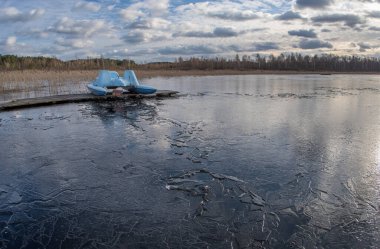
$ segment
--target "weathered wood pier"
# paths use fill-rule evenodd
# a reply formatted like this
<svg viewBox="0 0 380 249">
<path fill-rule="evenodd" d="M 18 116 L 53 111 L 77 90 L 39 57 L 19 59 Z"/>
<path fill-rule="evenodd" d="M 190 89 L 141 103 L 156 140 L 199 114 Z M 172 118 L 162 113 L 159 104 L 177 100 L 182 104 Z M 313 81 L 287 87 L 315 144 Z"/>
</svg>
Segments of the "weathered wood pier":
<svg viewBox="0 0 380 249">
<path fill-rule="evenodd" d="M 96 96 L 89 93 L 87 94 L 72 94 L 64 95 L 48 96 L 32 98 L 20 99 L 10 101 L 2 103 L 0 103 L 0 111 L 7 110 L 31 107 L 67 103 L 84 102 L 88 101 L 107 100 L 118 100 L 122 99 L 145 98 L 153 98 L 172 97 L 178 94 L 178 91 L 164 90 L 159 90 L 153 94 L 140 94 L 126 93 L 119 96 L 110 95 L 102 96 Z"/>
</svg>

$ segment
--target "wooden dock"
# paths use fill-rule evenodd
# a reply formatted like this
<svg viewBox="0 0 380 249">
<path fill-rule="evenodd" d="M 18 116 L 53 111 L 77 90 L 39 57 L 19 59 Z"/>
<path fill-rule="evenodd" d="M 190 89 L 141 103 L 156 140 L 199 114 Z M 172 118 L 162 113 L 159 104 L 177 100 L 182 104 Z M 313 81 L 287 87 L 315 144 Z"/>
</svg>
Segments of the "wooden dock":
<svg viewBox="0 0 380 249">
<path fill-rule="evenodd" d="M 81 102 L 102 100 L 118 100 L 122 99 L 143 98 L 155 98 L 170 97 L 174 96 L 179 92 L 168 90 L 159 90 L 153 94 L 139 94 L 127 93 L 120 96 L 107 95 L 105 96 L 96 96 L 89 93 L 87 94 L 75 94 L 63 95 L 49 96 L 33 98 L 20 99 L 14 100 L 8 102 L 0 103 L 0 111 L 14 109 L 31 107 L 49 105 L 67 103 Z"/>
</svg>

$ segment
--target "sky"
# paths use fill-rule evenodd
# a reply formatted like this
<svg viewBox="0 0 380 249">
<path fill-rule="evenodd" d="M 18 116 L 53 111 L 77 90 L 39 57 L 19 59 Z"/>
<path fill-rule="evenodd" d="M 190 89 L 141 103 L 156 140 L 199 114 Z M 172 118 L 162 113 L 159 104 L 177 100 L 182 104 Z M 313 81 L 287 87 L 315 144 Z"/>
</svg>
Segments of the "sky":
<svg viewBox="0 0 380 249">
<path fill-rule="evenodd" d="M 143 0 L 139 1 L 109 0 L 0 0 L 0 54 L 13 54 L 27 56 L 52 56 L 65 60 L 81 58 L 99 58 L 132 59 L 138 62 L 171 61 L 179 57 L 222 57 L 233 58 L 236 54 L 253 56 L 259 53 L 264 55 L 285 53 L 355 55 L 380 57 L 380 0 L 219 0 L 215 1 L 189 0 Z"/>
</svg>

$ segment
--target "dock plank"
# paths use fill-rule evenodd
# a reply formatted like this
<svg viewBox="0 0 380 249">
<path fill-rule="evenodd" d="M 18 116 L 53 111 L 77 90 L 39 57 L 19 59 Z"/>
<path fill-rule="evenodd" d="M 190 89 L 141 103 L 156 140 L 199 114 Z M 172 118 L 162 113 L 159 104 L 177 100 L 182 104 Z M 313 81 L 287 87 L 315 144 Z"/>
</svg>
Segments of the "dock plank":
<svg viewBox="0 0 380 249">
<path fill-rule="evenodd" d="M 20 99 L 10 101 L 2 103 L 0 103 L 0 111 L 14 109 L 31 107 L 49 105 L 67 103 L 82 102 L 100 100 L 116 100 L 121 99 L 144 98 L 151 98 L 170 97 L 174 96 L 179 92 L 168 90 L 159 90 L 153 94 L 139 94 L 127 93 L 120 96 L 107 95 L 105 96 L 96 96 L 89 93 L 87 94 L 72 94 L 64 95 L 48 96 L 32 98 Z"/>
</svg>

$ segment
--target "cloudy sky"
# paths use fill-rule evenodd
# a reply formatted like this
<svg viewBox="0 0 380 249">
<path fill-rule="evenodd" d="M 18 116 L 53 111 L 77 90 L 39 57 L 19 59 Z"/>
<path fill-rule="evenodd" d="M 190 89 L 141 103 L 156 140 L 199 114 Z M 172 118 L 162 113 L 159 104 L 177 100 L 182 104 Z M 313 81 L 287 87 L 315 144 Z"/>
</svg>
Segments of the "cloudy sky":
<svg viewBox="0 0 380 249">
<path fill-rule="evenodd" d="M 231 57 L 236 54 L 242 55 L 265 54 L 278 54 L 282 52 L 298 52 L 310 54 L 331 53 L 341 55 L 363 55 L 380 57 L 380 0 L 220 0 L 214 1 L 192 0 L 129 0 L 0 0 L 0 54 L 10 54 L 40 56 L 53 56 L 63 59 L 70 59 L 91 57 L 124 58 L 131 58 L 139 62 L 158 61 L 170 61 L 180 56 L 187 58 L 191 56 L 213 57 L 218 56 Z"/>
</svg>

